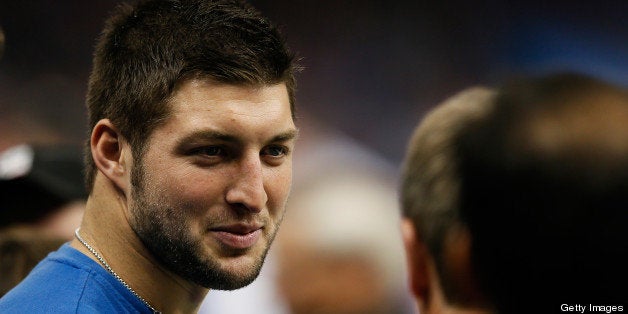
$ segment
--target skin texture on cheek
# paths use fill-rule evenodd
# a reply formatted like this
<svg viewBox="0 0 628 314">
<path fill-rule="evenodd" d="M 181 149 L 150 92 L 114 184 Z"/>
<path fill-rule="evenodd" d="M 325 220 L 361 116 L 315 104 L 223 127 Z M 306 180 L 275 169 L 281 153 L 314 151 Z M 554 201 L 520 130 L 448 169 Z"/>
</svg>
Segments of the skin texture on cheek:
<svg viewBox="0 0 628 314">
<path fill-rule="evenodd" d="M 247 284 L 258 275 L 253 266 L 253 272 L 240 274 L 224 271 L 216 259 L 212 259 L 202 242 L 200 228 L 197 224 L 202 222 L 194 214 L 199 210 L 175 199 L 165 200 L 168 195 L 164 193 L 157 193 L 160 189 L 153 180 L 148 179 L 134 186 L 134 207 L 130 208 L 132 215 L 132 227 L 149 251 L 168 269 L 187 280 L 191 281 L 208 288 L 221 289 L 231 289 Z"/>
</svg>

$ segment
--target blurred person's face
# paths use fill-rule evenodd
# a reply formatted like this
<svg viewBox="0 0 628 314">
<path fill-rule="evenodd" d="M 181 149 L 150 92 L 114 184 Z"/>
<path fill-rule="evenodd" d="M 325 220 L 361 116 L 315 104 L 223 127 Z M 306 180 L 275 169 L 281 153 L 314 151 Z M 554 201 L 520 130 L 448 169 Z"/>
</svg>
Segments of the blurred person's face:
<svg viewBox="0 0 628 314">
<path fill-rule="evenodd" d="M 291 313 L 296 314 L 383 314 L 398 312 L 388 295 L 381 270 L 372 259 L 359 252 L 350 250 L 342 251 L 324 248 L 315 244 L 310 237 L 306 236 L 307 231 L 293 221 L 288 222 L 278 239 L 277 255 L 278 269 L 277 283 L 279 292 L 288 305 Z"/>
<path fill-rule="evenodd" d="M 291 153 L 294 145 L 296 130 L 291 113 L 287 91 L 284 84 L 258 87 L 225 85 L 203 80 L 192 80 L 182 84 L 171 101 L 171 115 L 165 123 L 154 131 L 147 142 L 147 150 L 132 172 L 131 226 L 151 252 L 170 270 L 184 278 L 208 288 L 219 289 L 235 289 L 247 285 L 257 277 L 267 252 L 282 220 L 291 184 L 292 170 Z"/>
</svg>

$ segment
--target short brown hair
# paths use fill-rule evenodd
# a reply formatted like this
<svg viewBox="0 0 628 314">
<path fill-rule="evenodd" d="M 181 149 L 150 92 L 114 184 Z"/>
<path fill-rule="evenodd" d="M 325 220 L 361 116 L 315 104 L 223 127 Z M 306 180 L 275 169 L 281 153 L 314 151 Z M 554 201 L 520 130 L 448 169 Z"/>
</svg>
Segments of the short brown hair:
<svg viewBox="0 0 628 314">
<path fill-rule="evenodd" d="M 444 239 L 451 229 L 461 223 L 459 198 L 460 188 L 460 178 L 458 172 L 457 140 L 463 130 L 471 123 L 487 115 L 493 105 L 494 91 L 481 87 L 473 87 L 465 90 L 448 99 L 427 114 L 416 129 L 410 141 L 404 163 L 401 184 L 401 207 L 403 216 L 410 218 L 435 261 L 436 267 L 447 301 L 455 305 L 462 302 L 451 282 L 456 279 L 447 277 L 442 252 Z"/>
<path fill-rule="evenodd" d="M 285 83 L 288 89 L 291 108 L 294 117 L 295 64 L 294 58 L 276 27 L 245 1 L 231 0 L 144 0 L 133 5 L 121 4 L 109 19 L 96 46 L 88 89 L 87 98 L 90 132 L 99 120 L 109 118 L 131 145 L 134 158 L 141 159 L 143 147 L 153 130 L 169 116 L 168 101 L 180 83 L 193 78 L 210 79 L 221 83 L 262 85 Z M 86 151 L 86 176 L 87 192 L 92 190 L 97 167 L 92 159 L 88 140 Z"/>
</svg>

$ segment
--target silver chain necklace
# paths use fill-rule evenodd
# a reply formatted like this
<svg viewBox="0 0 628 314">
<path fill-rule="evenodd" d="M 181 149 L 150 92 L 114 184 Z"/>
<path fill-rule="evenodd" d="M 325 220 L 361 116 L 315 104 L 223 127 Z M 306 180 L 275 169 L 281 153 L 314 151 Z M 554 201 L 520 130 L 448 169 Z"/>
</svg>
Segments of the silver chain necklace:
<svg viewBox="0 0 628 314">
<path fill-rule="evenodd" d="M 135 296 L 149 308 L 153 313 L 157 314 L 161 313 L 152 306 L 142 297 L 127 284 L 109 265 L 105 260 L 102 255 L 101 255 L 90 245 L 79 235 L 80 228 L 75 229 L 75 236 L 101 263 L 117 280 Z"/>
</svg>

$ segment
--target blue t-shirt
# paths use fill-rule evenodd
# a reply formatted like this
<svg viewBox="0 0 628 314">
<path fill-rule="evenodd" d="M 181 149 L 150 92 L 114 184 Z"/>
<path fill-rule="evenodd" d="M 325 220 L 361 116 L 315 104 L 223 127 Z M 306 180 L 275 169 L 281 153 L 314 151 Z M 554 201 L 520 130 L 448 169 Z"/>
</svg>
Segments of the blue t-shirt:
<svg viewBox="0 0 628 314">
<path fill-rule="evenodd" d="M 152 311 L 126 288 L 111 274 L 99 264 L 66 243 L 58 250 L 51 253 L 35 267 L 27 277 L 17 286 L 0 299 L 0 313 L 127 313 L 152 313 Z"/>
</svg>

